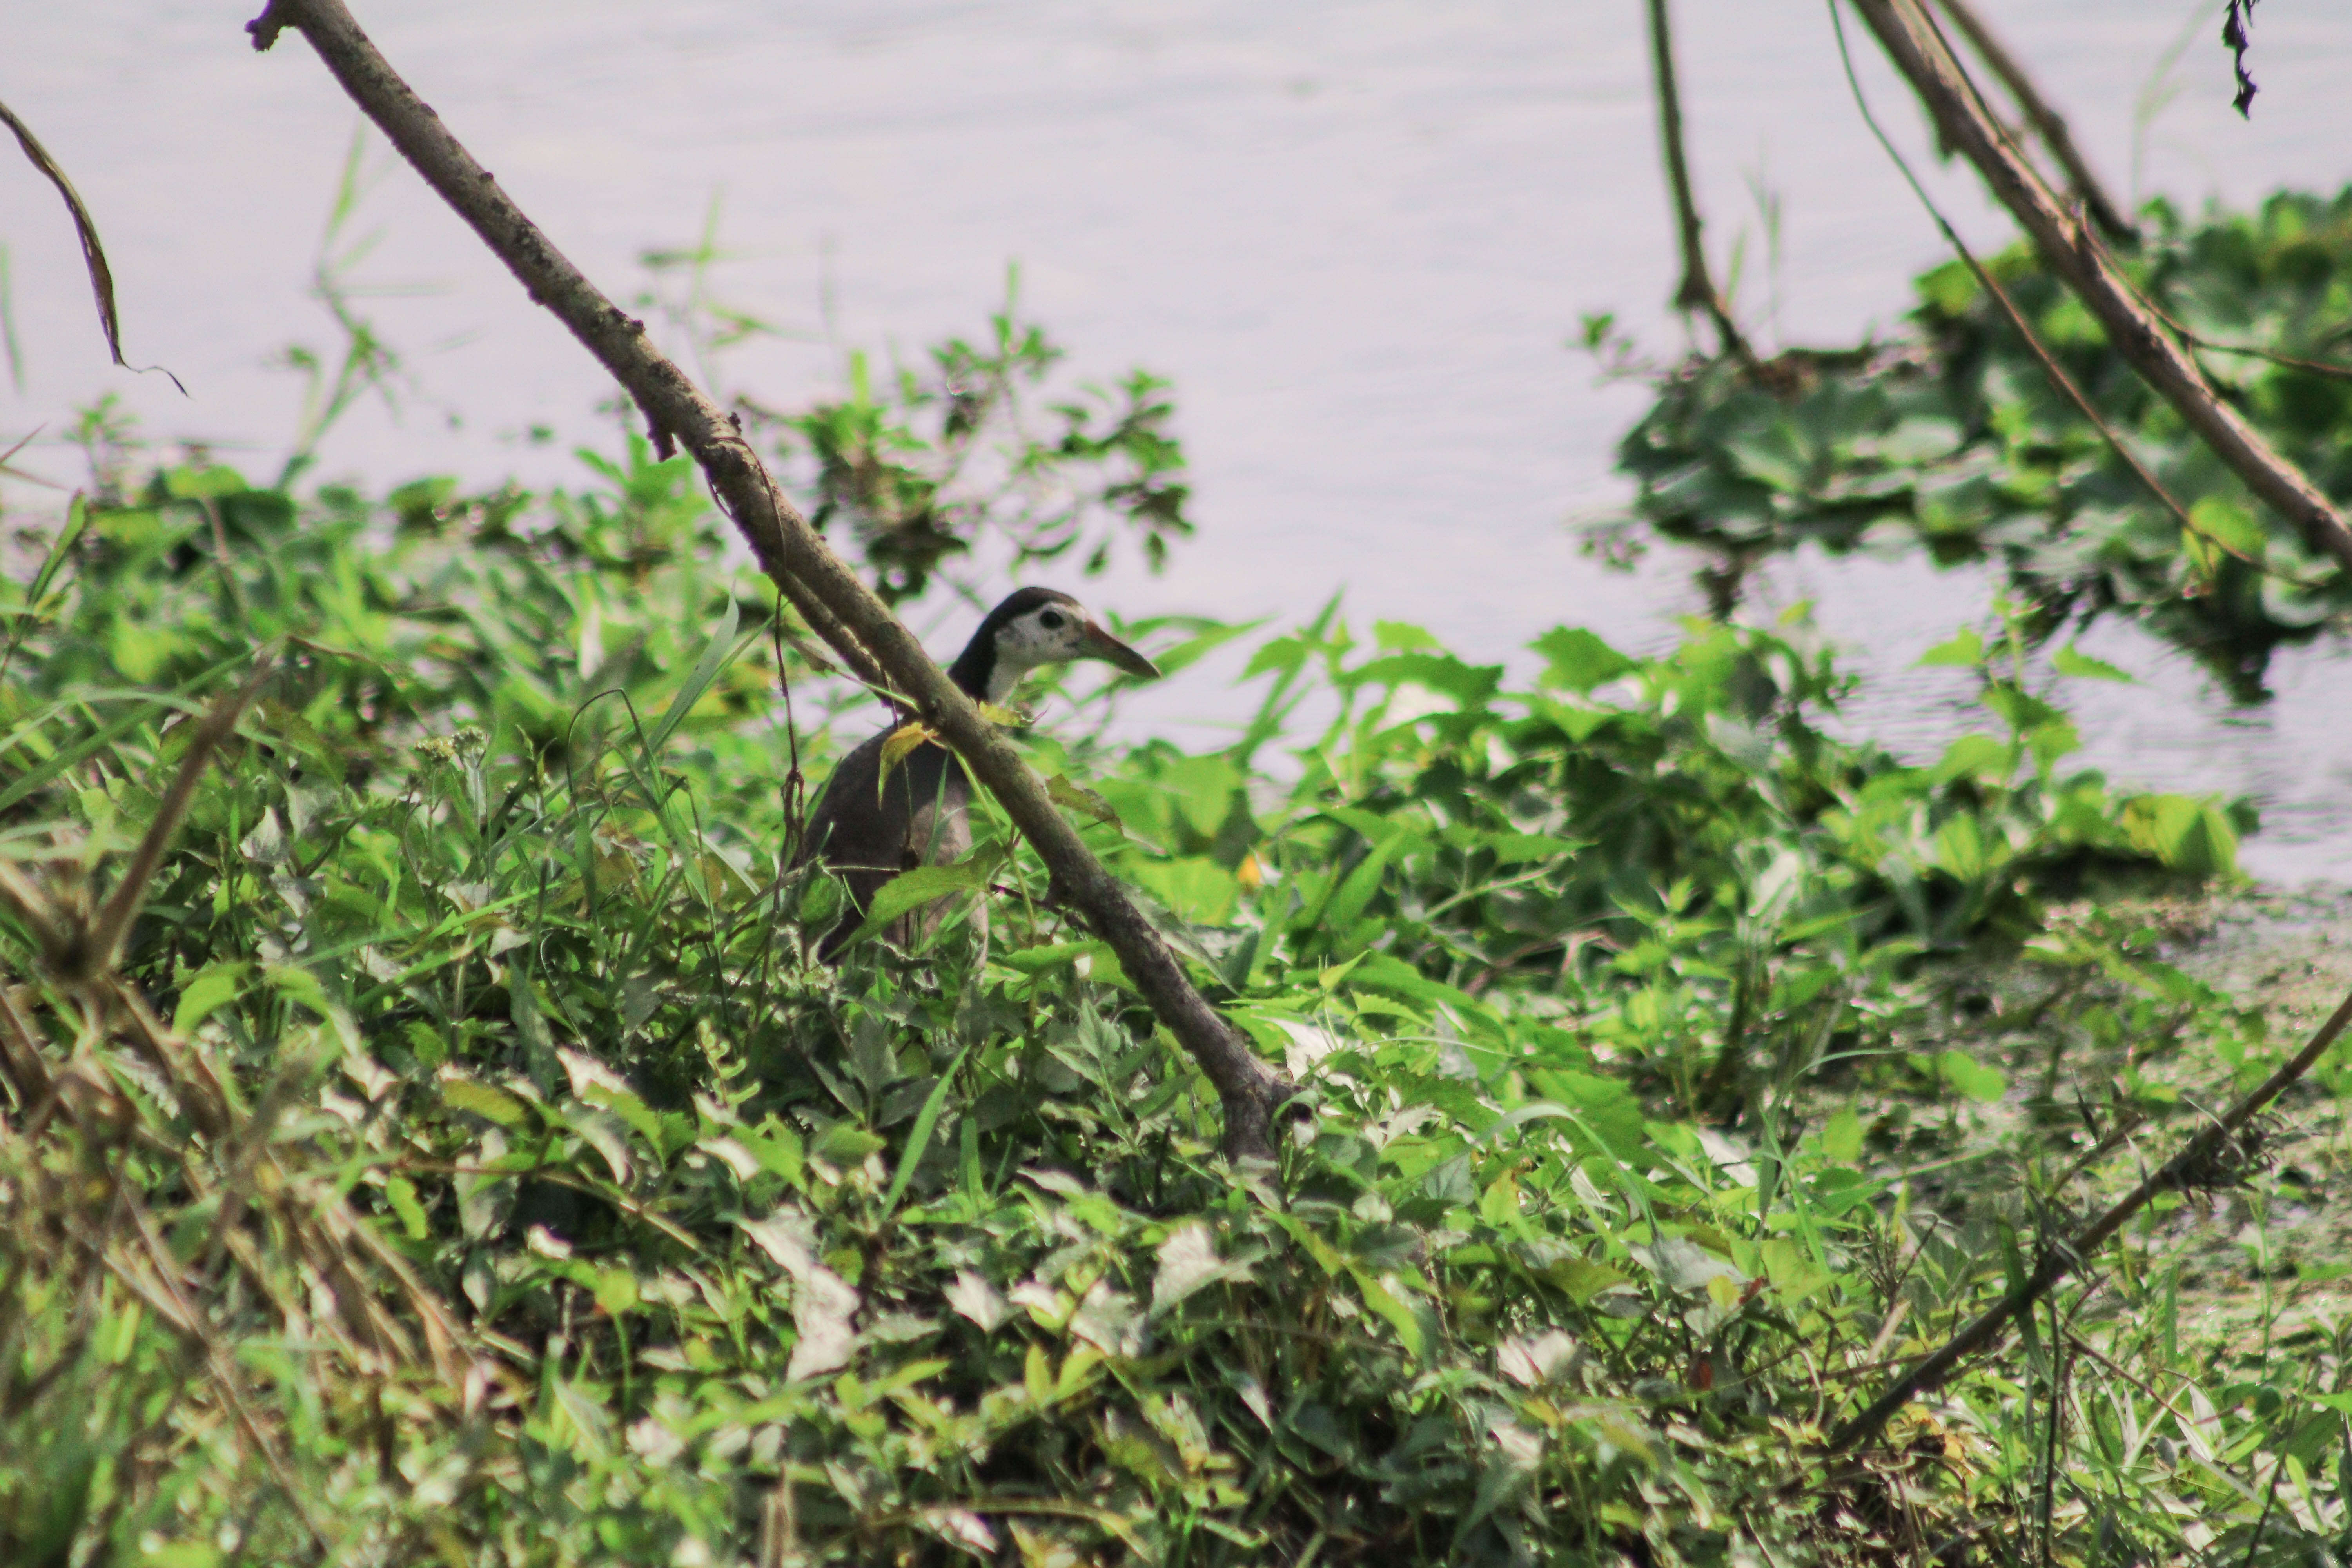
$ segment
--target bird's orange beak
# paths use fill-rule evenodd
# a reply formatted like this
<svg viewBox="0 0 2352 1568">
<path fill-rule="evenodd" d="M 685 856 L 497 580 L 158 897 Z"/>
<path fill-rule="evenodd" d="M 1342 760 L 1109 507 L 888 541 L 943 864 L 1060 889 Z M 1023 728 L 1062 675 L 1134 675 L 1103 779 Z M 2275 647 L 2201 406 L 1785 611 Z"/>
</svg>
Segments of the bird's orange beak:
<svg viewBox="0 0 2352 1568">
<path fill-rule="evenodd" d="M 1129 674 L 1144 679 L 1158 679 L 1161 672 L 1153 662 L 1129 646 L 1108 634 L 1098 623 L 1088 620 L 1084 628 L 1080 657 L 1101 659 Z"/>
</svg>

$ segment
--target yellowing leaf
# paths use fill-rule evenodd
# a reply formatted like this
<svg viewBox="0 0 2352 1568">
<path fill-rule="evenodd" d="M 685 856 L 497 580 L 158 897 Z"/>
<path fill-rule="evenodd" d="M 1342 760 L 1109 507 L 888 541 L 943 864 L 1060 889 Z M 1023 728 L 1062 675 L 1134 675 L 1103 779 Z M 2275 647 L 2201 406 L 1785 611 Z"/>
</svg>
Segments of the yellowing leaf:
<svg viewBox="0 0 2352 1568">
<path fill-rule="evenodd" d="M 877 795 L 892 772 L 905 758 L 925 744 L 936 742 L 939 738 L 935 731 L 919 721 L 910 721 L 891 732 L 884 742 L 877 776 Z"/>
</svg>

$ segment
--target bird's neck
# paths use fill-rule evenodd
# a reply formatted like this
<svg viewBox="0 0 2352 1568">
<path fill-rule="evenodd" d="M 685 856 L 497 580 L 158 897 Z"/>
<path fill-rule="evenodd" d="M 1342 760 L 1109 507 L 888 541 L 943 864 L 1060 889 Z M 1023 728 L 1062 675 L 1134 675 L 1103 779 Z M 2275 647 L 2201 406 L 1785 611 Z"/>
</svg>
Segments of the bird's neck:
<svg viewBox="0 0 2352 1568">
<path fill-rule="evenodd" d="M 965 649 L 948 671 L 950 678 L 975 701 L 1003 705 L 1026 671 L 1025 668 L 997 656 L 997 649 L 976 642 Z"/>
</svg>

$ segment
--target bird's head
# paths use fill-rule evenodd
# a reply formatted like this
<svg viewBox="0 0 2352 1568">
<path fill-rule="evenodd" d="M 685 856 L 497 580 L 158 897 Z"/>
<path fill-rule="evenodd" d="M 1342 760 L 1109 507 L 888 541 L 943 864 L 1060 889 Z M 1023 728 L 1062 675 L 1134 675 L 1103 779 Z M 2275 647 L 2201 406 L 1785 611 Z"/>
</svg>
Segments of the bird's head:
<svg viewBox="0 0 2352 1568">
<path fill-rule="evenodd" d="M 1002 703 L 1026 673 L 1042 666 L 1090 658 L 1107 662 L 1128 673 L 1152 679 L 1161 673 L 1149 658 L 1106 631 L 1095 616 L 1074 598 L 1056 590 L 1033 587 L 1014 591 L 987 616 L 949 673 L 970 694 L 979 700 Z"/>
</svg>

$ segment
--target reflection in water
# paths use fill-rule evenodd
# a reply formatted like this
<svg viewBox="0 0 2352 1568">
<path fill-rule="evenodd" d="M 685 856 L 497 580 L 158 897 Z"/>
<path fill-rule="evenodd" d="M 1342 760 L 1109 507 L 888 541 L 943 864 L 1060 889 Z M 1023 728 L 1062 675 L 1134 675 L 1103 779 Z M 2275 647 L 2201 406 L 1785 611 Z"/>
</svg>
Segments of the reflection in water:
<svg viewBox="0 0 2352 1568">
<path fill-rule="evenodd" d="M 1563 348 L 1583 312 L 1611 309 L 1664 353 L 1685 342 L 1660 307 L 1674 273 L 1633 11 L 1608 3 L 1170 0 L 812 0 L 785 8 L 694 0 L 360 0 L 362 20 L 452 124 L 592 275 L 625 292 L 642 246 L 688 241 L 723 190 L 721 297 L 790 331 L 726 362 L 733 384 L 784 405 L 838 384 L 843 344 L 916 346 L 976 326 L 1017 258 L 1029 306 L 1098 374 L 1142 363 L 1175 378 L 1204 531 L 1161 580 L 1123 578 L 1089 595 L 1129 612 L 1302 615 L 1342 583 L 1357 616 L 1418 620 L 1475 657 L 1499 658 L 1563 618 L 1654 647 L 1691 604 L 1680 566 L 1661 555 L 1628 580 L 1583 557 L 1560 519 L 1610 503 L 1609 447 L 1643 401 Z M 73 172 L 113 248 L 132 358 L 170 363 L 193 395 L 100 368 L 72 244 L 45 188 L 12 163 L 0 179 L 27 384 L 0 397 L 0 431 L 50 424 L 102 389 L 121 392 L 157 437 L 208 438 L 255 472 L 274 471 L 300 388 L 262 360 L 289 340 L 328 341 L 302 289 L 353 115 L 298 41 L 257 59 L 230 14 L 206 0 L 81 0 L 13 16 L 10 99 Z M 1717 256 L 1766 341 L 1846 342 L 1899 317 L 1910 273 L 1937 258 L 1933 232 L 1853 118 L 1819 5 L 1681 0 L 1690 132 Z M 1986 9 L 2045 74 L 2094 160 L 2116 184 L 2244 200 L 2281 183 L 2333 188 L 2352 172 L 2352 7 L 2308 5 L 2263 14 L 2254 121 L 2239 123 L 2205 5 L 2161 0 L 2000 1 Z M 417 381 L 398 416 L 365 408 L 334 434 L 323 469 L 387 484 L 424 469 L 572 479 L 571 443 L 610 438 L 582 358 L 404 171 L 388 165 L 365 210 L 384 231 L 365 275 L 425 290 L 368 302 Z M 2118 776 L 2172 787 L 2254 792 L 2272 826 L 2249 859 L 2272 877 L 2352 876 L 2352 823 L 2336 805 L 2352 764 L 2347 666 L 2328 643 L 2282 658 L 2268 710 L 2228 714 L 2182 661 L 2119 629 L 2091 643 L 2142 683 L 2076 693 L 2094 760 Z M 1923 748 L 1963 721 L 1948 671 L 1906 672 L 1915 654 L 1983 609 L 1984 584 L 1912 567 L 1800 560 L 1775 574 L 1767 596 L 1810 596 L 1874 681 L 1858 721 Z M 1224 715 L 1207 676 L 1141 697 L 1138 722 Z M 1938 192 L 1974 238 L 2007 232 L 1957 172 L 1939 172 Z M 2170 107 L 2136 131 L 2159 58 L 2193 21 Z M 1898 87 L 1865 59 L 1874 100 L 1902 123 Z M 70 480 L 70 455 L 49 449 L 34 467 Z"/>
</svg>

